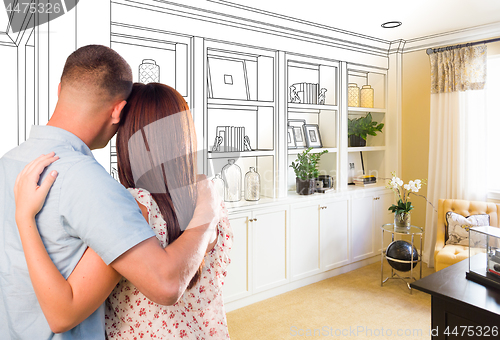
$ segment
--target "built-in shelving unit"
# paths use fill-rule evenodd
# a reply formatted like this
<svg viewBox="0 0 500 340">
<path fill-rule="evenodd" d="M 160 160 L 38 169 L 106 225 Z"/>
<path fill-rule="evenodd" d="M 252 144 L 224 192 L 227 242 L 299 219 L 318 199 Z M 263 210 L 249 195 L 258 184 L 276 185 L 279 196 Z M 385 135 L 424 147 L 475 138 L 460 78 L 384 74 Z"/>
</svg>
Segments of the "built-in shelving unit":
<svg viewBox="0 0 500 340">
<path fill-rule="evenodd" d="M 335 60 L 325 59 L 312 56 L 296 55 L 291 53 L 286 55 L 286 90 L 287 94 L 286 113 L 287 126 L 291 127 L 289 139 L 295 138 L 295 143 L 287 143 L 287 195 L 295 195 L 295 174 L 289 166 L 304 149 L 308 147 L 306 134 L 311 133 L 312 137 L 308 136 L 311 141 L 321 141 L 320 145 L 313 145 L 312 153 L 325 150 L 329 151 L 322 156 L 320 164 L 320 173 L 332 176 L 335 183 L 337 183 L 338 165 L 339 125 L 339 99 L 340 95 L 339 72 L 339 62 Z M 318 137 L 315 130 L 309 131 L 305 129 L 303 124 L 310 124 L 317 125 Z"/>
<path fill-rule="evenodd" d="M 205 63 L 207 91 L 206 89 L 205 132 L 206 138 L 204 147 L 207 151 L 206 167 L 209 171 L 209 175 L 214 175 L 220 172 L 230 159 L 235 159 L 235 164 L 240 167 L 242 174 L 242 184 L 246 172 L 253 166 L 261 176 L 261 197 L 276 198 L 276 157 L 277 151 L 276 128 L 276 58 L 276 52 L 234 44 L 228 44 L 212 41 L 205 41 L 206 55 Z M 245 204 L 244 200 L 239 205 Z"/>
<path fill-rule="evenodd" d="M 348 106 L 348 119 L 355 119 L 371 114 L 373 121 L 384 124 L 383 132 L 377 132 L 377 136 L 368 136 L 364 147 L 354 147 L 348 146 L 348 160 L 347 169 L 353 162 L 355 168 L 354 175 L 374 175 L 379 179 L 388 177 L 386 170 L 386 160 L 387 130 L 390 129 L 386 121 L 386 116 L 387 110 L 386 106 L 387 100 L 387 70 L 360 65 L 348 64 L 347 69 L 348 76 L 347 79 L 348 84 L 355 84 L 361 90 L 365 85 L 369 85 L 373 90 L 373 107 L 360 107 Z M 352 172 L 348 175 L 352 176 Z"/>
</svg>

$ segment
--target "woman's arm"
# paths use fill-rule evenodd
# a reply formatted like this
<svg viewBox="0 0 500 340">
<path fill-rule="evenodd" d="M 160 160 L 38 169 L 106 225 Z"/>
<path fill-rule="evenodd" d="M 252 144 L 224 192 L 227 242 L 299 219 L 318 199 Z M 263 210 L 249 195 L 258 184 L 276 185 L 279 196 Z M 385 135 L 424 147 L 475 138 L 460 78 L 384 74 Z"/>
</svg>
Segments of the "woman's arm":
<svg viewBox="0 0 500 340">
<path fill-rule="evenodd" d="M 51 153 L 47 155 L 43 155 L 27 165 L 17 178 L 15 186 L 16 208 L 16 220 L 32 283 L 40 305 L 52 331 L 56 333 L 64 332 L 74 327 L 80 323 L 96 310 L 105 300 L 122 277 L 111 267 L 106 265 L 98 255 L 88 247 L 75 269 L 67 280 L 62 276 L 48 255 L 38 231 L 35 220 L 35 216 L 40 210 L 47 194 L 57 175 L 55 171 L 51 172 L 40 186 L 37 185 L 41 173 L 45 167 L 58 159 Z"/>
</svg>

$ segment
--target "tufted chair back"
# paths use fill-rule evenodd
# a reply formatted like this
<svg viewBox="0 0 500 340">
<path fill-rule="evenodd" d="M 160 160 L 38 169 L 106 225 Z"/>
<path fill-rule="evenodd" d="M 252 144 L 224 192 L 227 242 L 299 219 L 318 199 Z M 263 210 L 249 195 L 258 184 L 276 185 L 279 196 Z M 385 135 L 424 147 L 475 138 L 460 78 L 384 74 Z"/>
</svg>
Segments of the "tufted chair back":
<svg viewBox="0 0 500 340">
<path fill-rule="evenodd" d="M 500 222 L 499 218 L 500 212 L 500 204 L 488 202 L 473 201 L 450 199 L 440 199 L 438 203 L 438 214 L 437 229 L 436 244 L 434 256 L 435 266 L 436 270 L 444 269 L 443 264 L 439 264 L 438 253 L 445 247 L 445 243 L 448 238 L 448 232 L 446 222 L 446 214 L 448 211 L 452 211 L 465 217 L 478 214 L 488 214 L 490 217 L 490 226 L 500 227 Z M 458 255 L 459 249 L 460 246 L 454 246 L 454 255 Z M 457 258 L 457 262 L 463 259 L 459 255 Z"/>
</svg>

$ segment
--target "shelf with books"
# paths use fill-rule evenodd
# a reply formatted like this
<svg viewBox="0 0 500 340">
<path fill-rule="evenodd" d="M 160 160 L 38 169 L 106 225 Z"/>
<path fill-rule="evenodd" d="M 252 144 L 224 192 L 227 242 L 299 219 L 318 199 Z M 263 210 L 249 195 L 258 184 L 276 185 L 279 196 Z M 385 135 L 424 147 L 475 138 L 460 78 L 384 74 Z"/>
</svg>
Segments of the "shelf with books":
<svg viewBox="0 0 500 340">
<path fill-rule="evenodd" d="M 206 53 L 205 65 L 207 81 L 205 116 L 203 128 L 205 132 L 206 163 L 207 175 L 211 177 L 221 173 L 224 166 L 228 164 L 229 160 L 234 160 L 236 165 L 240 167 L 242 176 L 241 182 L 251 166 L 260 174 L 261 182 L 260 197 L 271 198 L 276 197 L 276 164 L 277 148 L 276 137 L 277 131 L 276 122 L 277 118 L 276 91 L 276 53 L 272 51 L 229 43 L 205 40 L 205 48 Z"/>
</svg>

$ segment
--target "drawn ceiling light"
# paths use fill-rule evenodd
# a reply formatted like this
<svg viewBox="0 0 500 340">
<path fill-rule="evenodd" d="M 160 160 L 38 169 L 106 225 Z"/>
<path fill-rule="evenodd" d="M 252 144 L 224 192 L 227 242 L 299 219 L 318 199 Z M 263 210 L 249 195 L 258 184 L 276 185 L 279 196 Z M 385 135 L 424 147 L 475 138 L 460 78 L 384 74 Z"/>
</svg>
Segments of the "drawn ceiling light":
<svg viewBox="0 0 500 340">
<path fill-rule="evenodd" d="M 145 59 L 141 62 L 143 63 L 139 65 L 139 82 L 145 84 L 147 84 L 151 82 L 156 82 L 156 83 L 160 82 L 160 68 L 153 59 Z"/>
<path fill-rule="evenodd" d="M 398 27 L 402 25 L 402 22 L 398 21 L 388 21 L 390 22 L 386 22 L 382 24 L 381 23 L 381 27 L 386 28 L 394 28 Z"/>
</svg>

